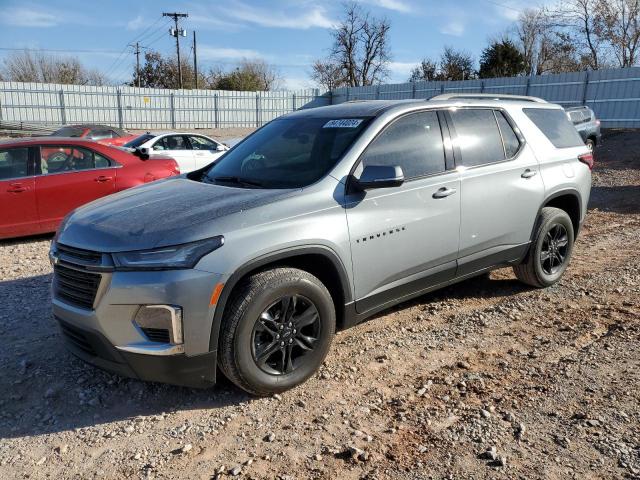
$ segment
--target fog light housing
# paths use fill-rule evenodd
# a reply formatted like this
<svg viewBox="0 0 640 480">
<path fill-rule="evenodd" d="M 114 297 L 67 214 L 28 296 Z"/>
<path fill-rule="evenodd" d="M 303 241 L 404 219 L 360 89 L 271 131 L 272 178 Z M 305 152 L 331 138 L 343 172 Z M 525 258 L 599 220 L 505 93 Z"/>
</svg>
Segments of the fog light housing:
<svg viewBox="0 0 640 480">
<path fill-rule="evenodd" d="M 140 329 L 148 340 L 159 343 L 168 343 L 176 345 L 183 343 L 182 319 L 182 308 L 178 306 L 168 305 L 144 305 L 137 311 L 134 321 L 135 325 Z"/>
</svg>

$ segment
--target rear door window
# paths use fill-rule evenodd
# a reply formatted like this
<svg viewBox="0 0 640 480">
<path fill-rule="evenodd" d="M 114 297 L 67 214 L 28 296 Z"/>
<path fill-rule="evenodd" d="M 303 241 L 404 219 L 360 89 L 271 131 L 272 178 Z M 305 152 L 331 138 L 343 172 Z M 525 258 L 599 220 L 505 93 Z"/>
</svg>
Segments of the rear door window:
<svg viewBox="0 0 640 480">
<path fill-rule="evenodd" d="M 362 165 L 391 166 L 400 166 L 406 179 L 414 178 L 444 172 L 446 168 L 443 141 L 439 122 L 436 111 L 429 111 L 410 114 L 400 118 L 387 127 L 367 148 L 363 155 Z"/>
<path fill-rule="evenodd" d="M 457 138 L 453 144 L 459 148 L 461 158 L 459 164 L 469 167 L 473 167 L 497 162 L 506 159 L 499 127 L 492 109 L 467 109 L 463 108 L 450 111 Z"/>
<path fill-rule="evenodd" d="M 502 137 L 506 156 L 508 158 L 515 156 L 520 147 L 520 142 L 516 134 L 504 115 L 501 111 L 495 111 L 496 116 Z"/>
<path fill-rule="evenodd" d="M 25 147 L 25 148 L 0 149 L 0 180 L 5 180 L 26 177 L 28 173 L 29 149 Z"/>
<path fill-rule="evenodd" d="M 584 145 L 582 139 L 572 123 L 568 119 L 565 112 L 559 109 L 539 108 L 532 109 L 526 108 L 522 110 L 536 126 L 549 140 L 556 148 L 567 148 L 580 146 Z"/>
<path fill-rule="evenodd" d="M 40 147 L 40 158 L 38 163 L 39 173 L 43 175 L 101 168 L 107 168 L 111 166 L 110 160 L 103 156 L 87 148 L 75 146 L 63 146 L 47 145 Z"/>
<path fill-rule="evenodd" d="M 178 135 L 170 135 L 162 138 L 154 144 L 153 149 L 156 150 L 190 150 L 190 146 L 186 141 L 185 137 Z"/>
</svg>

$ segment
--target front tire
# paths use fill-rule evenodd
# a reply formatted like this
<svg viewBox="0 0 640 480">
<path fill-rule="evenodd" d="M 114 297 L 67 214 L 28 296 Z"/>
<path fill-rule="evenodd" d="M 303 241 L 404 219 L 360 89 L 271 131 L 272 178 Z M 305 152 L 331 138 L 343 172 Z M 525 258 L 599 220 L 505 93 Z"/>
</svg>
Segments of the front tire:
<svg viewBox="0 0 640 480">
<path fill-rule="evenodd" d="M 284 391 L 301 384 L 317 371 L 327 355 L 335 330 L 335 309 L 330 293 L 320 280 L 306 271 L 290 268 L 278 268 L 253 274 L 240 284 L 233 296 L 222 320 L 218 356 L 221 369 L 227 378 L 239 387 L 252 394 L 262 396 Z"/>
<path fill-rule="evenodd" d="M 516 277 L 522 282 L 538 288 L 548 287 L 559 281 L 568 266 L 573 248 L 574 240 L 574 234 L 573 225 L 569 216 L 566 212 L 560 209 L 551 207 L 544 207 L 539 217 L 530 250 L 524 262 L 513 267 Z"/>
</svg>

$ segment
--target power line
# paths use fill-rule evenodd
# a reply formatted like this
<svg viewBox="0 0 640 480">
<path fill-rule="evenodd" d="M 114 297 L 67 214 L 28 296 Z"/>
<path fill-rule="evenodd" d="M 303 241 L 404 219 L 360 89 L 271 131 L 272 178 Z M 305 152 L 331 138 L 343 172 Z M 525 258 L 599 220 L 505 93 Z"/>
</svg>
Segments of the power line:
<svg viewBox="0 0 640 480">
<path fill-rule="evenodd" d="M 127 56 L 126 55 L 127 50 L 130 46 L 130 44 L 136 41 L 140 41 L 140 38 L 148 37 L 151 33 L 151 35 L 158 32 L 157 31 L 163 28 L 171 22 L 166 22 L 160 26 L 155 30 L 150 30 L 164 18 L 159 16 L 157 20 L 139 34 L 134 37 L 123 49 L 120 53 L 118 57 L 111 63 L 107 70 L 105 74 L 108 77 L 110 77 L 127 65 L 122 63 L 126 60 Z"/>
<path fill-rule="evenodd" d="M 515 7 L 491 0 L 484 0 L 485 2 L 504 8 L 520 13 L 522 13 L 522 10 Z"/>
</svg>

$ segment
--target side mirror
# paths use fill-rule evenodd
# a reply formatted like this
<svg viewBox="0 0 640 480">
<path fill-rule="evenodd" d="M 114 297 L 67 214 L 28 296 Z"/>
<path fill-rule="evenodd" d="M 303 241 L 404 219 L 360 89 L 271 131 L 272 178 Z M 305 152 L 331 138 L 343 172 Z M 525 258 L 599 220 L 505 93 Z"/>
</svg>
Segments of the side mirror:
<svg viewBox="0 0 640 480">
<path fill-rule="evenodd" d="M 386 188 L 399 186 L 404 183 L 404 175 L 401 166 L 391 166 L 369 165 L 364 167 L 359 179 L 355 179 L 355 185 L 361 190 L 366 190 L 380 188 Z"/>
<path fill-rule="evenodd" d="M 142 160 L 148 160 L 150 156 L 150 153 L 149 148 L 145 147 L 139 147 L 134 149 L 133 154 L 137 156 Z"/>
<path fill-rule="evenodd" d="M 228 150 L 228 148 L 221 144 L 217 144 L 215 151 L 220 152 L 222 152 Z"/>
</svg>

